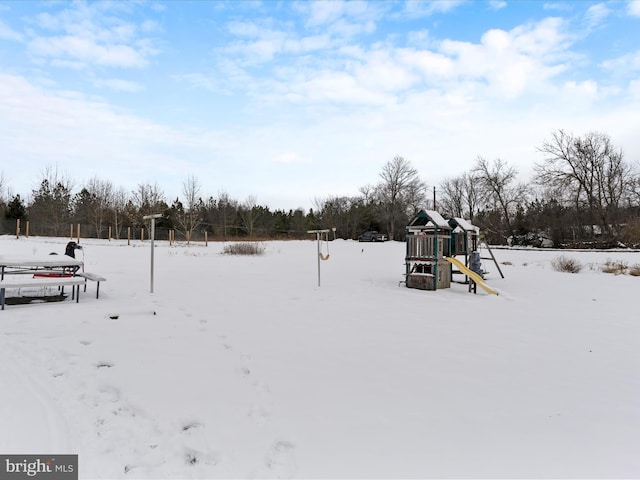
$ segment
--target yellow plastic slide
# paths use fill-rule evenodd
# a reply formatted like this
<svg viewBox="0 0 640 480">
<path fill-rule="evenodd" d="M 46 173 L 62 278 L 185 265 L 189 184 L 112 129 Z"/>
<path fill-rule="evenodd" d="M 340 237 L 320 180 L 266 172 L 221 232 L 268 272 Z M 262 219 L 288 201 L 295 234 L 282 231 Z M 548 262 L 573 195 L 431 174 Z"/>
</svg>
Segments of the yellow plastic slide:
<svg viewBox="0 0 640 480">
<path fill-rule="evenodd" d="M 469 277 L 478 285 L 488 293 L 498 295 L 498 292 L 494 290 L 486 284 L 482 277 L 465 266 L 462 262 L 455 258 L 451 257 L 445 257 L 446 260 L 454 265 L 463 273 Z"/>
</svg>

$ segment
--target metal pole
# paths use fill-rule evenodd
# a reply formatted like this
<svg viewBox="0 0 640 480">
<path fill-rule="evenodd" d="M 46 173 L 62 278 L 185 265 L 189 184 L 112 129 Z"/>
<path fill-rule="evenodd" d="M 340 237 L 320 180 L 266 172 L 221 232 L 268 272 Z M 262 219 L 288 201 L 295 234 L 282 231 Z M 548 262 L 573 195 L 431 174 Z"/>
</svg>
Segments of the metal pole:
<svg viewBox="0 0 640 480">
<path fill-rule="evenodd" d="M 318 284 L 319 288 L 321 284 L 321 277 L 320 273 L 321 269 L 321 236 L 324 232 L 328 236 L 329 229 L 323 229 L 321 230 L 310 230 L 306 232 L 309 234 L 315 234 L 317 243 L 317 252 Z M 334 231 L 335 233 L 335 228 Z"/>
<path fill-rule="evenodd" d="M 150 282 L 150 293 L 154 293 L 154 251 L 155 229 L 155 219 L 151 218 L 151 259 Z"/>
<path fill-rule="evenodd" d="M 320 233 L 318 232 L 316 233 L 317 241 L 317 248 L 318 256 L 317 254 L 318 272 L 318 285 L 320 288 L 321 284 L 321 273 L 320 275 L 321 269 L 321 260 L 320 253 L 321 255 L 320 247 L 321 243 L 320 242 Z"/>
<path fill-rule="evenodd" d="M 155 219 L 161 217 L 161 214 L 155 214 L 153 215 L 148 215 L 143 217 L 144 221 L 145 220 L 151 219 L 151 230 L 150 234 L 151 238 L 151 248 L 150 271 L 150 293 L 154 294 L 154 251 L 155 229 Z"/>
</svg>

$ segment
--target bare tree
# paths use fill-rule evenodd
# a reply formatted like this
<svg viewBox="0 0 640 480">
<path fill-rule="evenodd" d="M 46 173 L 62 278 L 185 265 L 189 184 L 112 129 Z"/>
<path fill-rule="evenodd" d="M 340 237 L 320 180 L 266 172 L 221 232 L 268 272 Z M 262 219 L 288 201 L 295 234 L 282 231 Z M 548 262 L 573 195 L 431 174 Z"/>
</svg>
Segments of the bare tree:
<svg viewBox="0 0 640 480">
<path fill-rule="evenodd" d="M 120 231 L 122 227 L 123 222 L 126 217 L 125 214 L 126 207 L 129 199 L 127 193 L 124 188 L 121 187 L 113 192 L 112 209 L 114 228 L 114 232 L 116 239 L 120 239 Z"/>
<path fill-rule="evenodd" d="M 183 208 L 178 217 L 178 221 L 184 230 L 187 241 L 191 238 L 192 232 L 200 226 L 202 222 L 202 208 L 203 202 L 200 196 L 201 188 L 199 181 L 195 175 L 191 175 L 184 181 L 182 190 L 185 202 Z"/>
<path fill-rule="evenodd" d="M 71 196 L 73 187 L 73 183 L 70 178 L 66 174 L 59 171 L 57 165 L 55 167 L 47 166 L 41 175 L 40 186 L 32 191 L 32 201 L 29 207 L 29 215 L 34 224 L 39 224 L 44 226 L 44 230 L 48 230 L 48 233 L 55 235 L 61 235 L 63 227 L 67 225 L 71 217 Z"/>
<path fill-rule="evenodd" d="M 374 204 L 376 200 L 376 187 L 370 184 L 359 188 L 359 191 L 362 196 L 363 203 L 366 205 Z"/>
<path fill-rule="evenodd" d="M 240 209 L 237 201 L 231 198 L 227 192 L 222 191 L 218 193 L 217 206 L 217 222 L 222 228 L 222 233 L 223 239 L 226 239 L 229 229 L 237 227 L 234 222 L 237 213 Z"/>
<path fill-rule="evenodd" d="M 416 169 L 412 167 L 411 163 L 400 156 L 395 156 L 392 160 L 385 164 L 380 174 L 382 181 L 377 187 L 377 195 L 379 200 L 382 217 L 387 225 L 389 238 L 394 239 L 397 231 L 402 229 L 408 221 L 408 215 L 413 214 L 418 207 L 425 200 L 426 184 L 420 180 Z"/>
<path fill-rule="evenodd" d="M 94 227 L 96 232 L 96 237 L 100 238 L 109 212 L 113 206 L 114 194 L 113 184 L 109 181 L 100 180 L 99 178 L 94 176 L 86 184 L 84 188 L 90 193 L 92 201 L 89 206 L 88 212 L 88 219 Z"/>
<path fill-rule="evenodd" d="M 337 233 L 344 238 L 356 238 L 360 229 L 370 227 L 362 223 L 367 223 L 365 219 L 371 209 L 366 206 L 362 197 L 333 196 L 329 196 L 324 199 L 315 199 L 314 203 L 316 212 L 323 228 L 336 228 Z"/>
<path fill-rule="evenodd" d="M 632 180 L 631 178 L 628 205 L 631 208 L 632 204 L 636 206 L 640 206 L 640 175 L 634 174 Z"/>
<path fill-rule="evenodd" d="M 249 195 L 243 203 L 242 207 L 238 210 L 244 227 L 250 239 L 251 237 L 252 239 L 255 225 L 262 211 L 258 208 L 256 195 Z"/>
<path fill-rule="evenodd" d="M 158 213 L 156 210 L 160 209 L 164 209 L 165 201 L 164 194 L 157 183 L 152 184 L 146 183 L 141 183 L 132 193 L 132 199 L 133 203 L 137 209 L 140 216 Z"/>
<path fill-rule="evenodd" d="M 453 217 L 464 217 L 464 180 L 462 176 L 456 176 L 458 177 L 445 178 L 440 185 L 440 198 L 438 199 L 438 203 L 443 213 Z"/>
<path fill-rule="evenodd" d="M 477 182 L 481 189 L 481 194 L 485 201 L 494 209 L 500 212 L 503 220 L 507 228 L 506 237 L 514 236 L 514 230 L 512 224 L 512 216 L 514 215 L 516 206 L 526 201 L 526 186 L 522 184 L 516 183 L 517 177 L 517 170 L 501 159 L 497 159 L 491 162 L 479 156 L 477 159 L 473 172 L 477 177 Z"/>
<path fill-rule="evenodd" d="M 6 179 L 4 173 L 5 172 L 0 171 L 0 205 L 6 204 L 7 200 L 6 193 Z"/>
<path fill-rule="evenodd" d="M 551 187 L 570 195 L 577 211 L 584 207 L 588 208 L 590 228 L 596 222 L 610 237 L 614 234 L 612 227 L 616 220 L 622 199 L 630 194 L 634 180 L 633 168 L 624 161 L 621 150 L 616 149 L 607 135 L 600 133 L 590 133 L 582 137 L 576 137 L 561 130 L 552 133 L 551 140 L 544 142 L 538 150 L 546 155 L 544 161 L 535 165 L 537 182 Z M 592 237 L 595 231 L 591 228 Z"/>
</svg>

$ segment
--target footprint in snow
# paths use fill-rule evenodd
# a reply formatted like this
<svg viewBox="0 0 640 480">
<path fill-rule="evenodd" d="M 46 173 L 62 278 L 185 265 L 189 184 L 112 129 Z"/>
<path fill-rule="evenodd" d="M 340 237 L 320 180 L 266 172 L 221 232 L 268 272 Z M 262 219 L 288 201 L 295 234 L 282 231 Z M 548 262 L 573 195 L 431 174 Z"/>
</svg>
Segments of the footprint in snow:
<svg viewBox="0 0 640 480">
<path fill-rule="evenodd" d="M 265 464 L 270 471 L 278 478 L 288 479 L 294 477 L 296 472 L 295 451 L 295 445 L 289 441 L 279 440 L 272 445 L 265 459 Z"/>
<path fill-rule="evenodd" d="M 181 427 L 181 431 L 184 432 L 186 432 L 197 428 L 202 427 L 202 424 L 196 421 L 197 422 L 191 422 L 186 424 Z"/>
<path fill-rule="evenodd" d="M 261 425 L 267 423 L 270 419 L 270 414 L 268 410 L 258 405 L 251 405 L 249 409 L 248 415 L 256 424 Z"/>
</svg>

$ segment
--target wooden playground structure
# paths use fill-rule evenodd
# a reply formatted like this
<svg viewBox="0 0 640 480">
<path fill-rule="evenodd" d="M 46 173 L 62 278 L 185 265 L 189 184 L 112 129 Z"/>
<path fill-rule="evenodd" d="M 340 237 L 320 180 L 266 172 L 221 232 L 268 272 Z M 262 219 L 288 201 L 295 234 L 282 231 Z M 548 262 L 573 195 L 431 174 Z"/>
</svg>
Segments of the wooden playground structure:
<svg viewBox="0 0 640 480">
<path fill-rule="evenodd" d="M 450 288 L 453 274 L 461 274 L 465 278 L 459 283 L 468 284 L 470 292 L 477 293 L 477 285 L 488 293 L 498 295 L 498 292 L 487 285 L 484 279 L 485 272 L 482 266 L 482 260 L 492 259 L 502 278 L 504 276 L 494 255 L 478 228 L 462 218 L 453 218 L 446 220 L 437 211 L 421 209 L 406 227 L 405 287 L 426 290 Z M 481 256 L 481 248 L 487 249 L 491 258 Z"/>
</svg>

